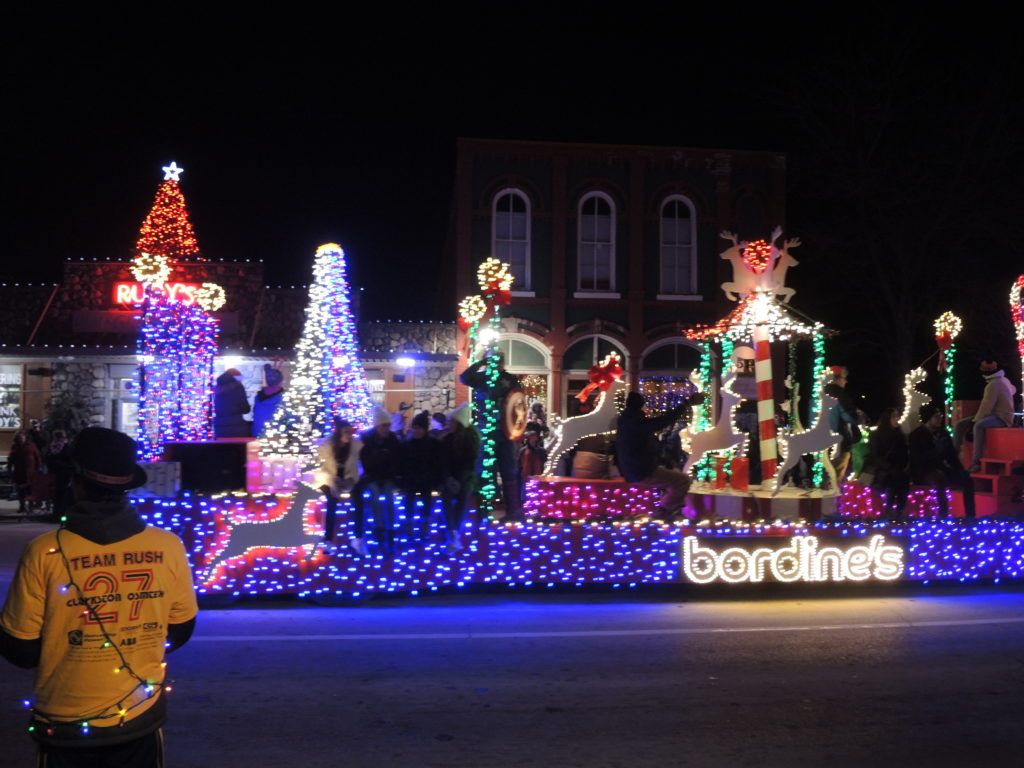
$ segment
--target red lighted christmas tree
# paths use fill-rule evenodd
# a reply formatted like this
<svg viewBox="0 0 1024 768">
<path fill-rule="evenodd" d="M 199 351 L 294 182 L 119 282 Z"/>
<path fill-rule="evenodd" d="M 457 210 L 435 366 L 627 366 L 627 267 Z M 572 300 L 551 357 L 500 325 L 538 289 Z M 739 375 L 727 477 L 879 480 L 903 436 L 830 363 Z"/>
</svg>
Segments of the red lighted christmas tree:
<svg viewBox="0 0 1024 768">
<path fill-rule="evenodd" d="M 224 302 L 224 290 L 212 283 L 205 283 L 194 295 L 194 302 L 179 301 L 165 291 L 165 286 L 175 262 L 198 257 L 198 246 L 178 182 L 182 169 L 172 162 L 164 171 L 165 175 L 151 210 L 142 225 L 131 272 L 145 287 L 137 349 L 140 389 L 137 442 L 141 459 L 148 461 L 159 460 L 166 442 L 201 441 L 212 438 L 213 361 L 218 348 L 219 322 L 213 314 Z"/>
<path fill-rule="evenodd" d="M 188 213 L 184 197 L 177 180 L 182 170 L 173 161 L 169 166 L 163 167 L 164 180 L 158 189 L 152 208 L 142 225 L 136 247 L 136 257 L 143 253 L 164 256 L 170 261 L 179 261 L 191 258 L 201 260 L 198 244 Z"/>
</svg>

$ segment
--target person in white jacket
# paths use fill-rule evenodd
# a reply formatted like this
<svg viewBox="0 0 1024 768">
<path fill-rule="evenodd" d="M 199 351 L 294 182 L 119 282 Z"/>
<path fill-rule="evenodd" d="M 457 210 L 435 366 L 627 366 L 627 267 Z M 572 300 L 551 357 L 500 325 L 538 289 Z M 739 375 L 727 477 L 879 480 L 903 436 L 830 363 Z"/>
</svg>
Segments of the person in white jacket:
<svg viewBox="0 0 1024 768">
<path fill-rule="evenodd" d="M 979 370 L 986 382 L 981 403 L 974 416 L 957 422 L 954 432 L 954 440 L 958 453 L 969 430 L 973 430 L 973 454 L 972 463 L 967 472 L 972 473 L 978 472 L 981 467 L 980 463 L 983 456 L 986 432 L 990 427 L 1010 427 L 1013 422 L 1013 398 L 1016 390 L 996 361 L 982 360 Z"/>
<path fill-rule="evenodd" d="M 318 449 L 321 466 L 316 478 L 317 485 L 326 496 L 326 508 L 324 526 L 324 542 L 332 544 L 334 539 L 337 505 L 343 494 L 349 492 L 358 480 L 360 475 L 360 465 L 359 458 L 362 447 L 361 441 L 355 436 L 352 424 L 342 419 L 334 419 L 334 430 L 330 436 L 319 444 Z"/>
</svg>

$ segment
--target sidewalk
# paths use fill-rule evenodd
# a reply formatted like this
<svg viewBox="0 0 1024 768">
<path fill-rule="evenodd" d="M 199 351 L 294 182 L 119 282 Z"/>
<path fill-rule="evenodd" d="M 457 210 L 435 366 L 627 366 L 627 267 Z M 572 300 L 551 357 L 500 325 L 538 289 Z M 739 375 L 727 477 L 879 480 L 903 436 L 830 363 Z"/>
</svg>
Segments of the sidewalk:
<svg viewBox="0 0 1024 768">
<path fill-rule="evenodd" d="M 50 512 L 44 509 L 35 510 L 29 514 L 25 514 L 19 513 L 17 500 L 0 499 L 0 524 L 14 524 L 22 522 L 37 523 L 46 523 L 51 522 L 50 517 Z"/>
</svg>

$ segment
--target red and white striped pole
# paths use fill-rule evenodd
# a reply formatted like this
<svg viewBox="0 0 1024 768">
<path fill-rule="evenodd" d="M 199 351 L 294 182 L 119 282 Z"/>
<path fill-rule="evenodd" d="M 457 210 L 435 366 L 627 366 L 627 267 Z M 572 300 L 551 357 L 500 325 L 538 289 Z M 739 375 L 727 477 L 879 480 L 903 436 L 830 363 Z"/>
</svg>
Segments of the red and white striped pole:
<svg viewBox="0 0 1024 768">
<path fill-rule="evenodd" d="M 775 413 L 769 328 L 764 324 L 759 324 L 754 328 L 753 337 L 755 348 L 755 377 L 758 398 L 757 409 L 759 424 L 759 435 L 760 457 L 763 484 L 769 482 L 774 478 L 777 468 L 777 459 Z"/>
</svg>

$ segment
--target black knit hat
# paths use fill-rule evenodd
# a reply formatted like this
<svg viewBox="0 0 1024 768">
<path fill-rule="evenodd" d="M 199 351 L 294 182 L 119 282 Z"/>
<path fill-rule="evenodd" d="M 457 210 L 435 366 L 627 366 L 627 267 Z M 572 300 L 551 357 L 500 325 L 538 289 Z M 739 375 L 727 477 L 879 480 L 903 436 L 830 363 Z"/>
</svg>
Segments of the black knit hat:
<svg viewBox="0 0 1024 768">
<path fill-rule="evenodd" d="M 70 444 L 70 458 L 78 475 L 91 484 L 107 490 L 126 491 L 143 486 L 147 479 L 146 471 L 136 463 L 136 442 L 123 433 L 103 427 L 90 427 L 82 430 Z"/>
</svg>

